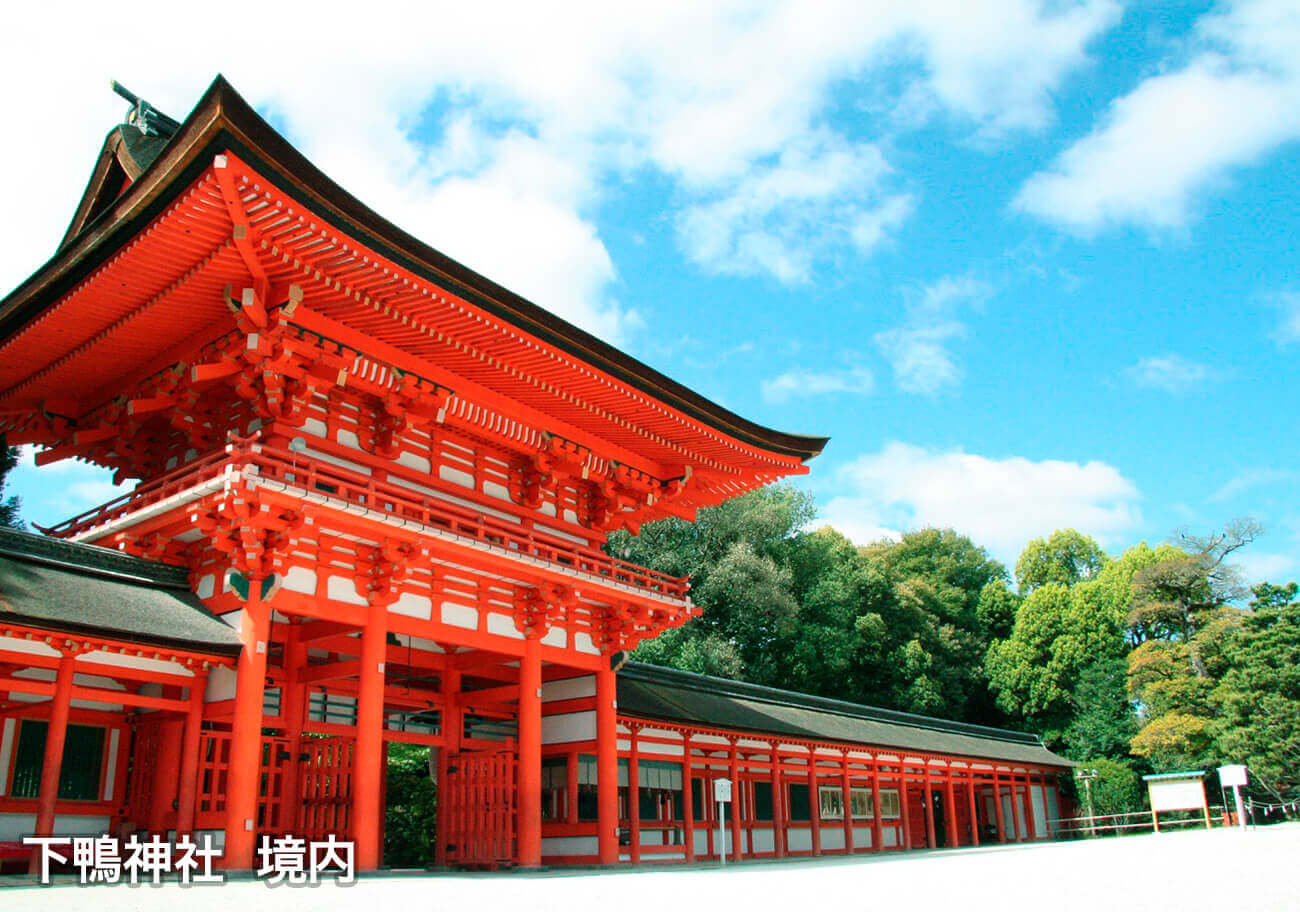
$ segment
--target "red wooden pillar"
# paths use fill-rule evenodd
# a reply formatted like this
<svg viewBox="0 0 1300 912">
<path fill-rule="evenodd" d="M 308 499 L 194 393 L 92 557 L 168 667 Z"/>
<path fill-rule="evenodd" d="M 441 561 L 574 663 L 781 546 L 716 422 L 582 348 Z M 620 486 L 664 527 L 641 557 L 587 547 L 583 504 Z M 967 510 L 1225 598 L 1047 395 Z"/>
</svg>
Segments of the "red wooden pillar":
<svg viewBox="0 0 1300 912">
<path fill-rule="evenodd" d="M 946 808 L 945 819 L 946 839 L 948 847 L 953 848 L 959 845 L 957 817 L 957 807 L 956 803 L 952 767 L 949 763 L 946 773 L 945 794 Z"/>
<path fill-rule="evenodd" d="M 1026 827 L 1028 839 L 1033 840 L 1037 839 L 1037 827 L 1034 812 L 1034 800 L 1033 795 L 1034 791 L 1033 776 L 1028 774 L 1025 778 L 1026 804 L 1025 808 L 1026 820 Z"/>
<path fill-rule="evenodd" d="M 181 750 L 177 805 L 177 817 L 176 826 L 177 836 L 193 833 L 197 797 L 199 756 L 207 673 L 197 674 L 189 689 L 187 714 L 185 718 L 183 743 Z"/>
<path fill-rule="evenodd" d="M 819 784 L 817 766 L 816 749 L 810 745 L 809 752 L 808 787 L 809 791 L 811 849 L 813 856 L 821 856 L 821 848 Z"/>
<path fill-rule="evenodd" d="M 682 806 L 683 822 L 683 836 L 686 861 L 691 862 L 695 860 L 694 830 L 693 784 L 691 748 L 691 740 L 689 732 L 683 732 L 683 755 L 682 766 L 683 796 Z"/>
<path fill-rule="evenodd" d="M 1005 816 L 1001 799 L 1001 789 L 997 773 L 994 771 L 993 780 L 993 796 L 996 821 L 997 834 L 999 843 L 1005 844 L 1008 841 L 1005 824 Z"/>
<path fill-rule="evenodd" d="M 971 845 L 980 846 L 979 833 L 978 811 L 974 785 L 974 770 L 968 770 L 967 789 L 967 795 L 969 807 L 971 839 Z"/>
<path fill-rule="evenodd" d="M 737 861 L 741 860 L 742 854 L 741 834 L 740 783 L 739 760 L 736 740 L 732 738 L 729 755 L 729 776 L 733 785 L 733 799 L 730 803 L 730 823 L 731 831 L 730 846 L 732 858 Z"/>
<path fill-rule="evenodd" d="M 599 862 L 604 865 L 617 864 L 619 859 L 618 832 L 618 742 L 616 698 L 616 674 L 611 668 L 604 668 L 596 672 L 596 703 L 598 854 Z"/>
<path fill-rule="evenodd" d="M 459 703 L 461 684 L 461 671 L 447 668 L 440 675 L 440 693 L 442 697 L 442 716 L 440 728 L 445 742 L 438 750 L 436 765 L 436 782 L 437 794 L 435 846 L 435 863 L 440 866 L 447 864 L 447 844 L 451 829 L 449 809 L 449 757 L 459 751 L 463 727 L 462 708 Z"/>
<path fill-rule="evenodd" d="M 281 718 L 290 759 L 283 769 L 282 790 L 282 822 L 285 832 L 297 833 L 301 814 L 301 788 L 299 782 L 301 766 L 299 759 L 302 746 L 302 732 L 306 716 L 307 690 L 300 680 L 301 671 L 306 664 L 307 651 L 306 644 L 302 643 L 300 624 L 287 627 L 284 649 L 284 679 L 281 691 Z"/>
<path fill-rule="evenodd" d="M 873 813 L 872 820 L 871 843 L 871 850 L 875 852 L 883 850 L 883 827 L 880 786 L 880 767 L 879 754 L 873 756 L 872 763 L 873 767 L 871 780 Z"/>
<path fill-rule="evenodd" d="M 158 742 L 155 757 L 153 779 L 150 785 L 150 798 L 146 829 L 154 833 L 166 833 L 174 800 L 178 801 L 178 778 L 182 756 L 182 740 L 184 736 L 184 719 L 167 719 L 158 726 Z"/>
<path fill-rule="evenodd" d="M 932 849 L 936 848 L 936 843 L 931 770 L 929 760 L 924 760 L 923 796 L 922 805 L 925 813 L 924 815 L 928 848 Z"/>
<path fill-rule="evenodd" d="M 525 640 L 525 647 L 520 666 L 520 686 L 518 732 L 519 736 L 517 818 L 517 849 L 519 866 L 527 868 L 541 865 L 541 747 L 542 722 L 540 637 L 530 633 Z"/>
<path fill-rule="evenodd" d="M 780 757 L 778 745 L 774 743 L 772 747 L 772 806 L 774 851 L 777 858 L 784 858 L 786 854 L 785 808 L 784 795 L 784 782 L 782 774 Z"/>
<path fill-rule="evenodd" d="M 267 659 L 270 609 L 260 597 L 262 578 L 250 578 L 249 595 L 242 609 L 240 635 L 243 647 L 237 665 L 237 677 L 227 784 L 224 862 L 228 869 L 246 870 L 253 869 L 261 773 L 263 705 Z"/>
<path fill-rule="evenodd" d="M 851 797 L 851 779 L 848 750 L 843 750 L 841 754 L 842 763 L 841 772 L 841 780 L 843 819 L 843 825 L 845 845 L 845 855 L 854 853 L 854 828 Z"/>
<path fill-rule="evenodd" d="M 906 762 L 900 757 L 898 782 L 900 802 L 900 823 L 903 849 L 911 849 L 913 845 L 910 823 L 910 809 L 909 792 L 906 769 Z"/>
<path fill-rule="evenodd" d="M 356 743 L 354 757 L 352 792 L 354 838 L 356 842 L 356 863 L 358 871 L 371 871 L 378 868 L 382 860 L 381 819 L 384 811 L 381 799 L 384 778 L 383 751 L 385 661 L 387 636 L 387 607 L 381 603 L 369 607 L 361 636 L 358 682 Z"/>
<path fill-rule="evenodd" d="M 1017 842 L 1024 841 L 1025 833 L 1019 797 L 1019 789 L 1015 775 L 1013 773 L 1010 779 L 1011 800 L 1015 829 L 1015 838 Z"/>
<path fill-rule="evenodd" d="M 634 724 L 630 729 L 630 750 L 628 766 L 628 811 L 630 843 L 629 848 L 630 859 L 633 864 L 639 863 L 641 854 L 639 788 L 639 760 L 638 729 Z"/>
<path fill-rule="evenodd" d="M 47 729 L 35 823 L 33 835 L 37 837 L 52 836 L 61 774 L 63 757 L 74 677 L 75 652 L 67 652 L 62 655 L 57 668 L 55 686 Z M 29 873 L 40 873 L 41 867 L 40 852 L 33 852 L 29 868 Z"/>
</svg>

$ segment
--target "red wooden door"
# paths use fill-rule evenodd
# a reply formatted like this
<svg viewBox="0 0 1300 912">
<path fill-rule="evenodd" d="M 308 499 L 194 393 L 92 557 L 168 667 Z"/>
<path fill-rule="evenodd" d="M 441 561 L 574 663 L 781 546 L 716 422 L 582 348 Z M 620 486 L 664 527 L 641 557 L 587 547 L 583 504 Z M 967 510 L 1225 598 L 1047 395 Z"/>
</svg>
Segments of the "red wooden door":
<svg viewBox="0 0 1300 912">
<path fill-rule="evenodd" d="M 516 754 L 512 751 L 477 751 L 452 754 L 448 759 L 446 783 L 440 783 L 439 800 L 447 802 L 444 823 L 446 832 L 437 834 L 445 843 L 449 863 L 465 867 L 497 867 L 514 864 L 515 858 L 515 826 Z"/>
<path fill-rule="evenodd" d="M 300 778 L 301 790 L 301 809 L 298 835 L 309 840 L 324 840 L 329 833 L 340 839 L 350 839 L 352 827 L 351 817 L 354 739 L 343 737 L 305 738 L 302 742 L 302 751 L 307 755 Z"/>
</svg>

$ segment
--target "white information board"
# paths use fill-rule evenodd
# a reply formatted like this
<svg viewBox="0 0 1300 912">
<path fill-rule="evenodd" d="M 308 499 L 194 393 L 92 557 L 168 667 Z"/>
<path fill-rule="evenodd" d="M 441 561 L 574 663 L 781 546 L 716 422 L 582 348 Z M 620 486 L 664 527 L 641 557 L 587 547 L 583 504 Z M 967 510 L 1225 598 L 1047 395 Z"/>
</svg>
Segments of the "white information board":
<svg viewBox="0 0 1300 912">
<path fill-rule="evenodd" d="M 1205 806 L 1205 796 L 1203 780 L 1198 778 L 1186 780 L 1158 781 L 1148 783 L 1152 811 L 1156 812 L 1165 811 L 1201 809 Z"/>
<path fill-rule="evenodd" d="M 1248 785 L 1247 778 L 1247 767 L 1244 765 L 1225 765 L 1218 768 L 1220 782 L 1223 787 L 1244 786 Z"/>
</svg>

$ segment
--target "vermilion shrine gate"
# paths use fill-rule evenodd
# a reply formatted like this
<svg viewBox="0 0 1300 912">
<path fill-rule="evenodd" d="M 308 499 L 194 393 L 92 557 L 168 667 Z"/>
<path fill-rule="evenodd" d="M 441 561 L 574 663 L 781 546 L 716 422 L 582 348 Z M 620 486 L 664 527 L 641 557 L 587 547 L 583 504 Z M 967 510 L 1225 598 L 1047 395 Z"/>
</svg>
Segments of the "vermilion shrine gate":
<svg viewBox="0 0 1300 912">
<path fill-rule="evenodd" d="M 475 865 L 705 856 L 715 851 L 697 789 L 715 770 L 767 770 L 768 797 L 751 782 L 733 807 L 752 821 L 746 854 L 798 854 L 781 770 L 800 766 L 817 817 L 835 813 L 838 787 L 843 850 L 936 841 L 934 795 L 949 790 L 938 841 L 971 841 L 996 816 L 998 837 L 1047 836 L 1048 780 L 1063 761 L 1032 745 L 980 754 L 978 732 L 963 748 L 994 762 L 851 750 L 834 735 L 740 738 L 731 719 L 687 722 L 649 706 L 637 718 L 619 711 L 618 655 L 695 615 L 687 581 L 623 562 L 600 550 L 608 531 L 695 511 L 783 477 L 802 473 L 826 441 L 771 431 L 744 420 L 434 251 L 377 216 L 312 167 L 219 78 L 182 125 L 141 104 L 109 137 L 59 252 L 0 305 L 0 426 L 11 443 L 39 445 L 38 464 L 80 458 L 138 482 L 130 493 L 45 531 L 62 541 L 0 540 L 0 600 L 16 586 L 15 611 L 0 618 L 0 813 L 41 836 L 65 824 L 220 834 L 228 867 L 250 868 L 259 833 L 335 834 L 355 839 L 361 870 L 381 864 L 385 744 L 399 741 L 436 748 L 439 861 Z M 909 828 L 908 782 L 915 781 L 929 816 Z M 94 775 L 72 782 L 65 757 L 94 757 Z M 820 852 L 832 842 L 810 821 L 808 851 Z M 859 840 L 853 818 L 872 819 Z"/>
</svg>

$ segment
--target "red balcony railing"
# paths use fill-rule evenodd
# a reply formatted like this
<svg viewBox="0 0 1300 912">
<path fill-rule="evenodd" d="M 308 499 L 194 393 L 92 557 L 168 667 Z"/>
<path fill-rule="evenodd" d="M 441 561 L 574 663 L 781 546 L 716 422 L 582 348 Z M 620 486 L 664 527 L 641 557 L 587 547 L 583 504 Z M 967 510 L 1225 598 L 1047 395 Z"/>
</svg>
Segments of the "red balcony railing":
<svg viewBox="0 0 1300 912">
<path fill-rule="evenodd" d="M 363 508 L 377 517 L 441 530 L 515 556 L 537 560 L 564 571 L 579 572 L 675 599 L 686 599 L 690 580 L 672 576 L 614 558 L 600 550 L 547 532 L 525 528 L 516 523 L 388 481 L 380 481 L 349 469 L 257 443 L 236 443 L 162 476 L 85 513 L 42 531 L 66 539 L 89 532 L 123 517 L 227 477 L 242 477 L 255 485 L 293 490 L 301 496 L 314 494 L 332 501 Z"/>
</svg>

